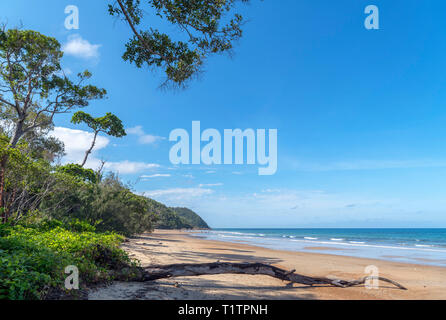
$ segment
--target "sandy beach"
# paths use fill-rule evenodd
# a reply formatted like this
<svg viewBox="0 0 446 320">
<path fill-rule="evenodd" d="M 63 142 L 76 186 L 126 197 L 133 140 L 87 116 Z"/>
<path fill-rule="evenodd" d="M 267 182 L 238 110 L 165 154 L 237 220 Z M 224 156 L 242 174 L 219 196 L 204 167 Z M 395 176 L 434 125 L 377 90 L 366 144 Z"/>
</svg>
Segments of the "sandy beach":
<svg viewBox="0 0 446 320">
<path fill-rule="evenodd" d="M 322 248 L 313 247 L 314 253 L 273 250 L 249 245 L 200 239 L 182 231 L 173 231 L 157 230 L 153 233 L 138 236 L 124 243 L 123 248 L 134 258 L 138 259 L 142 266 L 158 264 L 214 262 L 257 262 L 268 263 L 289 270 L 295 269 L 297 273 L 310 276 L 356 279 L 365 276 L 364 269 L 368 266 L 373 265 L 379 268 L 380 276 L 392 279 L 407 287 L 407 291 L 401 290 L 385 283 L 380 283 L 379 289 L 368 289 L 363 286 L 348 288 L 340 288 L 324 286 L 308 286 L 300 285 L 286 286 L 286 282 L 266 276 L 235 275 L 231 274 L 176 278 L 143 283 L 116 282 L 109 286 L 98 288 L 89 293 L 90 300 L 126 299 L 148 299 L 152 300 L 181 299 L 247 299 L 342 299 L 346 300 L 407 299 L 446 299 L 446 268 L 351 257 L 316 253 Z"/>
</svg>

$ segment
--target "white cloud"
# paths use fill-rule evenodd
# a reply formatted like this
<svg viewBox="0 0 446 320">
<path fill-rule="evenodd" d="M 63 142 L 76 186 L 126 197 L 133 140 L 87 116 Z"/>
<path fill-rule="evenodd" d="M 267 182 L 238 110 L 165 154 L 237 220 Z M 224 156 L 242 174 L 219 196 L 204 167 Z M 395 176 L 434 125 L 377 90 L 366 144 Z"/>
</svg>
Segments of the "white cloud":
<svg viewBox="0 0 446 320">
<path fill-rule="evenodd" d="M 126 131 L 128 134 L 140 135 L 138 136 L 143 135 L 145 134 L 142 128 L 142 126 L 135 126 L 137 127 L 127 128 Z"/>
<path fill-rule="evenodd" d="M 400 169 L 419 168 L 425 168 L 446 167 L 446 162 L 442 160 L 416 159 L 418 160 L 365 160 L 347 161 L 343 161 L 328 163 L 314 163 L 292 162 L 291 167 L 296 170 L 303 171 L 345 171 L 368 170 Z"/>
<path fill-rule="evenodd" d="M 160 140 L 162 140 L 162 137 L 151 135 L 144 135 L 140 137 L 139 138 L 139 142 L 142 144 L 152 144 Z"/>
<path fill-rule="evenodd" d="M 99 56 L 99 49 L 102 45 L 92 44 L 87 40 L 83 39 L 79 34 L 75 34 L 68 37 L 68 42 L 62 46 L 62 51 L 66 54 L 85 59 L 98 58 Z"/>
<path fill-rule="evenodd" d="M 134 162 L 126 160 L 118 162 L 106 162 L 106 163 L 104 167 L 109 170 L 111 171 L 115 171 L 122 174 L 134 174 L 148 169 L 152 169 L 160 167 L 158 164 L 141 162 Z"/>
<path fill-rule="evenodd" d="M 203 188 L 174 188 L 170 189 L 164 189 L 147 191 L 142 194 L 149 197 L 154 198 L 160 201 L 166 201 L 168 202 L 181 200 L 195 198 L 199 198 L 206 195 L 212 194 L 214 190 Z"/>
<path fill-rule="evenodd" d="M 200 184 L 199 186 L 200 188 L 205 187 L 212 187 L 219 186 L 223 186 L 223 183 L 215 183 L 213 184 Z"/>
<path fill-rule="evenodd" d="M 79 130 L 62 127 L 56 127 L 49 135 L 56 137 L 65 144 L 65 155 L 62 160 L 63 163 L 81 163 L 85 155 L 86 150 L 90 147 L 93 140 L 93 134 L 82 130 Z M 159 168 L 158 164 L 139 162 L 125 161 L 113 162 L 106 162 L 104 168 L 111 171 L 115 171 L 121 174 L 134 174 L 149 169 Z M 108 146 L 110 141 L 107 137 L 98 136 L 96 142 L 95 147 L 89 157 L 85 167 L 94 169 L 98 169 L 101 165 L 101 161 L 98 157 L 97 153 Z"/>
<path fill-rule="evenodd" d="M 127 134 L 132 134 L 137 136 L 139 137 L 138 139 L 139 143 L 144 144 L 153 144 L 161 140 L 162 140 L 166 139 L 163 137 L 147 134 L 143 130 L 142 126 L 138 126 L 126 129 Z"/>
<path fill-rule="evenodd" d="M 171 177 L 171 175 L 169 174 L 153 174 L 151 175 L 142 175 L 141 178 L 144 179 L 148 179 L 160 177 Z"/>
<path fill-rule="evenodd" d="M 89 132 L 81 130 L 72 129 L 63 127 L 55 127 L 53 132 L 50 133 L 50 135 L 55 137 L 64 143 L 66 156 L 64 158 L 64 162 L 71 162 L 73 163 L 80 162 L 83 158 L 87 149 L 90 147 L 93 140 L 93 134 Z M 109 143 L 109 139 L 102 136 L 98 136 L 96 142 L 95 148 L 91 156 L 94 157 L 94 154 L 98 151 L 106 147 Z"/>
</svg>

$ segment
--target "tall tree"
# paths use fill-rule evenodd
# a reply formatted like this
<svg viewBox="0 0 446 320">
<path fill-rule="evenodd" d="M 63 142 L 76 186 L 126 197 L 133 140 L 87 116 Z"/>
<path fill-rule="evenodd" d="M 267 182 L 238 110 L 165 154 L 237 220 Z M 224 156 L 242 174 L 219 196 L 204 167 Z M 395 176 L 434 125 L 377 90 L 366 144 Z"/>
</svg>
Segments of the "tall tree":
<svg viewBox="0 0 446 320">
<path fill-rule="evenodd" d="M 235 9 L 237 3 L 246 3 L 250 0 L 143 0 L 147 6 L 142 6 L 140 0 L 118 0 L 108 6 L 110 15 L 122 18 L 132 30 L 133 36 L 127 44 L 123 59 L 135 64 L 139 68 L 145 65 L 163 69 L 167 77 L 164 85 L 184 87 L 189 79 L 201 71 L 204 61 L 209 55 L 230 52 L 233 48 L 233 44 L 242 37 L 242 26 L 244 22 L 243 18 L 240 14 L 232 13 Z M 143 18 L 143 12 L 147 12 L 150 7 L 156 15 L 176 27 L 183 33 L 179 36 L 187 40 L 173 40 L 174 34 L 167 34 L 153 28 L 139 29 Z"/>
<path fill-rule="evenodd" d="M 118 137 L 122 137 L 126 135 L 122 122 L 117 116 L 111 113 L 106 113 L 106 115 L 102 117 L 93 118 L 91 115 L 82 111 L 78 111 L 72 116 L 71 122 L 75 124 L 84 123 L 93 130 L 93 139 L 90 148 L 86 151 L 81 167 L 84 166 L 96 143 L 97 137 L 100 132 L 104 133 L 111 136 Z"/>
<path fill-rule="evenodd" d="M 13 124 L 8 145 L 0 160 L 0 208 L 2 208 L 4 199 L 5 173 L 8 162 L 8 154 L 7 150 L 15 148 L 20 139 L 29 132 L 39 130 L 46 130 L 52 126 L 55 115 L 69 112 L 76 108 L 88 106 L 90 100 L 101 99 L 105 96 L 106 91 L 95 86 L 85 83 L 92 75 L 87 71 L 78 74 L 78 79 L 74 82 L 64 75 L 60 63 L 63 53 L 57 40 L 34 31 L 2 28 L 0 32 L 0 115 L 3 120 Z"/>
</svg>

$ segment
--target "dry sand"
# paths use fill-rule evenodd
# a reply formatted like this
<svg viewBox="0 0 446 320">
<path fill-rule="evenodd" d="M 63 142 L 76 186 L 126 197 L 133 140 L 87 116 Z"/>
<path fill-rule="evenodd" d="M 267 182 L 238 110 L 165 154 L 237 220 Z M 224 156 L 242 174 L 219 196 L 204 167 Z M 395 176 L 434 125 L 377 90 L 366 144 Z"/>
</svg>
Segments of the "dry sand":
<svg viewBox="0 0 446 320">
<path fill-rule="evenodd" d="M 312 276 L 335 277 L 346 279 L 357 279 L 365 276 L 364 267 L 371 265 L 378 266 L 381 276 L 393 279 L 410 289 L 406 291 L 398 289 L 384 282 L 379 289 L 368 289 L 362 286 L 350 288 L 341 288 L 322 286 L 311 287 L 302 285 L 287 287 L 285 282 L 266 276 L 232 275 L 219 275 L 175 278 L 144 283 L 134 283 L 116 282 L 112 285 L 94 290 L 89 295 L 89 299 L 95 300 L 122 299 L 237 299 L 397 299 L 446 299 L 446 268 L 359 258 L 313 253 L 308 253 L 274 250 L 242 244 L 206 240 L 191 236 L 181 231 L 157 231 L 153 233 L 141 235 L 126 242 L 123 247 L 132 257 L 141 261 L 142 266 L 153 264 L 192 263 L 223 261 L 232 262 L 258 262 L 269 263 L 289 270 L 296 269 L 296 273 Z"/>
</svg>

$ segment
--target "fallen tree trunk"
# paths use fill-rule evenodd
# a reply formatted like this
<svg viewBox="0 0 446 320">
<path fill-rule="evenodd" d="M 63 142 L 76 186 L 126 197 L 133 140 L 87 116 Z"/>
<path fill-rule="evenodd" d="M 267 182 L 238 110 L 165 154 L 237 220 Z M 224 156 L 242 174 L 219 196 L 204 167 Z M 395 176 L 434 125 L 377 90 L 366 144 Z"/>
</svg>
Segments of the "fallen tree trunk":
<svg viewBox="0 0 446 320">
<path fill-rule="evenodd" d="M 311 286 L 325 284 L 344 288 L 364 284 L 368 280 L 377 279 L 384 282 L 390 283 L 403 290 L 407 290 L 407 288 L 392 280 L 386 278 L 370 276 L 362 278 L 358 280 L 349 280 L 322 278 L 312 277 L 296 274 L 295 270 L 289 271 L 263 263 L 238 263 L 217 262 L 213 263 L 187 264 L 155 265 L 143 268 L 141 281 L 151 281 L 159 279 L 168 278 L 188 276 L 213 275 L 218 274 L 236 274 L 259 275 L 265 275 L 289 282 L 289 284 L 295 283 L 307 285 Z"/>
</svg>

